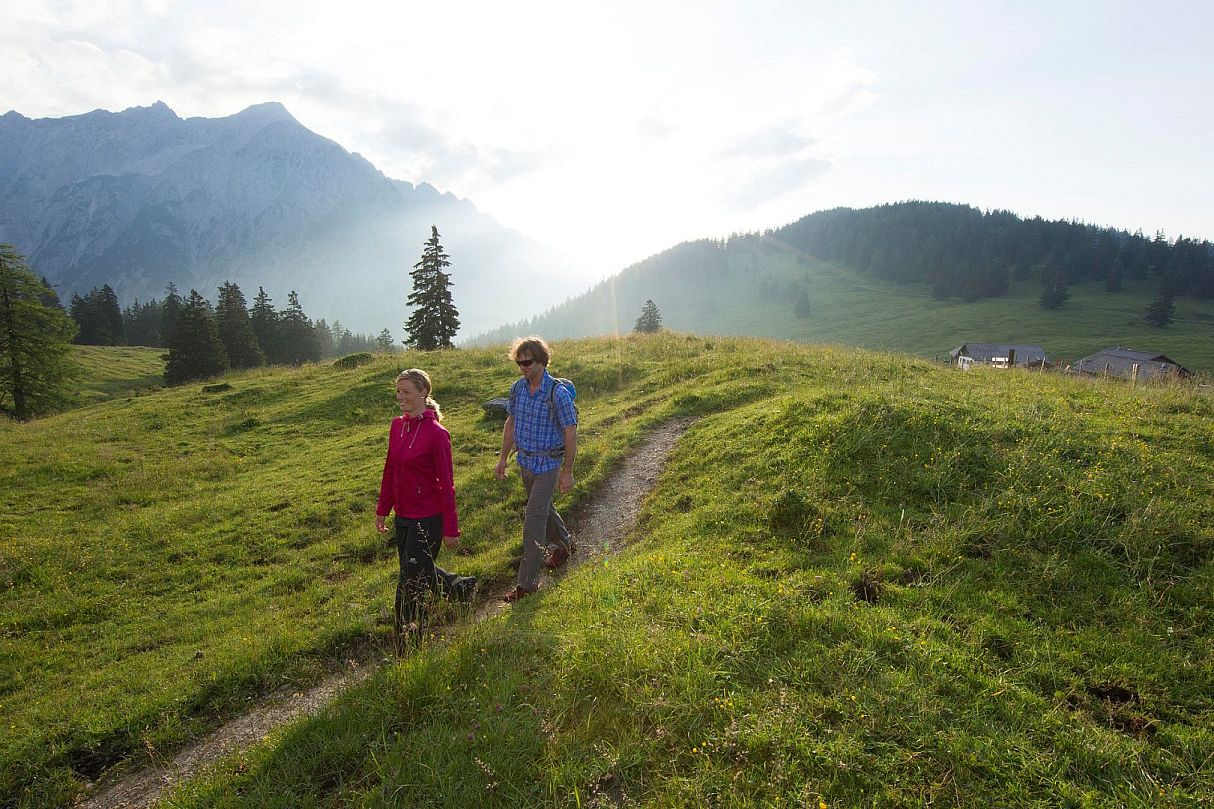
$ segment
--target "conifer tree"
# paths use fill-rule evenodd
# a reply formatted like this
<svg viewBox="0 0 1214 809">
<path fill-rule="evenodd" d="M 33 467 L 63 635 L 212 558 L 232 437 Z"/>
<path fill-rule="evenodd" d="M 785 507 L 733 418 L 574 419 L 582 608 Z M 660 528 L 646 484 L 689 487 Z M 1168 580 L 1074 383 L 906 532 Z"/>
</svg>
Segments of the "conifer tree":
<svg viewBox="0 0 1214 809">
<path fill-rule="evenodd" d="M 1121 291 L 1124 272 L 1123 264 L 1119 256 L 1114 256 L 1108 265 L 1105 286 L 1107 292 L 1115 293 Z"/>
<path fill-rule="evenodd" d="M 1158 291 L 1156 296 L 1148 306 L 1143 317 L 1144 321 L 1157 328 L 1162 328 L 1173 322 L 1175 297 L 1171 280 L 1165 276 L 1160 282 Z"/>
<path fill-rule="evenodd" d="M 228 369 L 228 361 L 207 301 L 195 290 L 191 289 L 189 296 L 182 304 L 169 346 L 165 374 L 166 384 L 176 385 L 195 380 L 209 378 Z"/>
<path fill-rule="evenodd" d="M 393 342 L 390 331 L 386 328 L 384 328 L 376 339 L 376 343 L 379 351 L 387 354 L 392 348 Z"/>
<path fill-rule="evenodd" d="M 101 320 L 110 345 L 126 345 L 125 327 L 118 298 L 114 290 L 109 284 L 105 284 L 98 293 L 97 304 L 97 314 Z"/>
<path fill-rule="evenodd" d="M 30 271 L 23 258 L 9 245 L 0 243 L 0 411 L 20 420 L 51 410 L 68 399 L 71 386 L 80 372 L 71 357 L 70 343 L 77 326 L 61 307 L 49 306 L 42 302 L 52 291 Z"/>
<path fill-rule="evenodd" d="M 1055 263 L 1051 261 L 1044 264 L 1042 268 L 1043 287 L 1039 302 L 1041 308 L 1048 310 L 1060 309 L 1071 296 L 1065 279 L 1063 270 Z"/>
<path fill-rule="evenodd" d="M 317 343 L 320 359 L 328 359 L 334 357 L 335 346 L 334 335 L 324 318 L 319 318 L 314 325 L 314 331 Z"/>
<path fill-rule="evenodd" d="M 639 333 L 655 333 L 661 330 L 661 316 L 657 306 L 652 299 L 647 299 L 642 307 L 641 313 L 634 326 L 634 332 Z"/>
<path fill-rule="evenodd" d="M 808 291 L 803 290 L 801 294 L 798 298 L 794 306 L 794 314 L 797 319 L 805 319 L 811 317 L 811 306 Z"/>
<path fill-rule="evenodd" d="M 258 367 L 266 364 L 266 357 L 259 345 L 251 323 L 244 295 L 235 283 L 226 282 L 218 288 L 218 297 L 215 316 L 217 330 L 232 368 L 239 369 Z"/>
<path fill-rule="evenodd" d="M 83 299 L 77 294 L 73 294 L 70 306 L 70 314 L 77 324 L 78 330 L 75 343 L 85 345 L 120 345 L 125 343 L 123 318 L 116 294 L 107 283 L 101 289 L 93 288 Z"/>
<path fill-rule="evenodd" d="M 272 300 L 261 286 L 250 311 L 251 326 L 259 346 L 269 364 L 280 364 L 285 361 L 281 334 L 280 317 L 273 305 Z"/>
<path fill-rule="evenodd" d="M 415 264 L 411 274 L 414 289 L 407 299 L 407 304 L 414 308 L 405 326 L 406 335 L 405 344 L 421 350 L 430 350 L 453 347 L 452 341 L 459 328 L 458 312 L 452 301 L 450 274 L 444 270 L 450 266 L 449 256 L 443 251 L 436 226 L 432 226 L 432 235 L 425 245 L 421 259 Z"/>
<path fill-rule="evenodd" d="M 182 300 L 174 283 L 170 281 L 166 288 L 166 297 L 162 306 L 160 334 L 163 345 L 167 346 L 171 344 L 176 324 L 182 305 Z"/>
<path fill-rule="evenodd" d="M 288 363 L 297 365 L 307 362 L 314 362 L 320 360 L 320 347 L 314 327 L 302 309 L 297 292 L 293 290 L 288 294 L 288 305 L 281 315 L 281 323 L 280 338 L 282 343 L 283 361 Z"/>
<path fill-rule="evenodd" d="M 63 310 L 64 308 L 56 289 L 43 274 L 41 281 L 46 289 L 46 293 L 40 297 L 41 302 L 46 306 Z"/>
<path fill-rule="evenodd" d="M 161 347 L 165 345 L 161 332 L 162 316 L 162 306 L 160 302 L 155 300 L 142 304 L 136 299 L 131 306 L 124 308 L 123 316 L 126 338 L 130 345 Z"/>
</svg>

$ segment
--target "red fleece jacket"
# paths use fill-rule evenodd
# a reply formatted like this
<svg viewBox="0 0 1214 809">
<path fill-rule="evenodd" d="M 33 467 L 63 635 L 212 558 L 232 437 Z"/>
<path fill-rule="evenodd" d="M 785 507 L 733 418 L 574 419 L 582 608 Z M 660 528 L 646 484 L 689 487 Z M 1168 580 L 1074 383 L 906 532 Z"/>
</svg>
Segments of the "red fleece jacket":
<svg viewBox="0 0 1214 809">
<path fill-rule="evenodd" d="M 392 421 L 376 514 L 384 517 L 393 511 L 399 517 L 417 519 L 443 514 L 443 536 L 460 536 L 456 509 L 450 437 L 448 431 L 438 422 L 433 410 L 428 409 L 417 419 L 404 414 Z"/>
</svg>

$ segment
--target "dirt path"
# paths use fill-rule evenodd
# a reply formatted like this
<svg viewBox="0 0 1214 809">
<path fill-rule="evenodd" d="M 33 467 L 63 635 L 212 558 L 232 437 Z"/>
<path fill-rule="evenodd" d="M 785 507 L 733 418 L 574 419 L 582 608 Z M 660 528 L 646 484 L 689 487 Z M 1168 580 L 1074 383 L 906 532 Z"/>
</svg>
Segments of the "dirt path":
<svg viewBox="0 0 1214 809">
<path fill-rule="evenodd" d="M 378 666 L 378 655 L 372 649 L 355 659 L 350 659 L 343 671 L 305 692 L 278 691 L 249 712 L 178 752 L 172 760 L 159 761 L 100 788 L 98 792 L 76 803 L 83 809 L 132 809 L 153 806 L 167 787 L 195 776 L 214 761 L 236 751 L 250 747 L 272 731 L 300 717 L 316 713 L 340 693 L 366 679 Z M 641 503 L 654 486 L 668 456 L 677 441 L 690 425 L 690 420 L 676 420 L 657 427 L 620 467 L 610 474 L 594 497 L 575 515 L 570 524 L 579 549 L 567 565 L 570 569 L 589 559 L 617 551 L 636 522 Z M 509 608 L 499 599 L 504 592 L 488 595 L 471 620 L 481 620 Z"/>
</svg>

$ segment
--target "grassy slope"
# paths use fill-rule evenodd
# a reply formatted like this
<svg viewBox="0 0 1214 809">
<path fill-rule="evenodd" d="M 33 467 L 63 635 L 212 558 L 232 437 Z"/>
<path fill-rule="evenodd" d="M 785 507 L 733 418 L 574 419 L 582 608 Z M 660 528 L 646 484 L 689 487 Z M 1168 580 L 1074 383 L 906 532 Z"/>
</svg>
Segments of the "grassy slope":
<svg viewBox="0 0 1214 809">
<path fill-rule="evenodd" d="M 1145 388 L 1019 373 L 955 373 L 901 357 L 764 342 L 670 337 L 560 344 L 556 368 L 580 381 L 584 447 L 579 500 L 652 421 L 680 413 L 705 416 L 683 442 L 645 511 L 637 545 L 446 645 L 435 645 L 380 673 L 325 716 L 279 735 L 181 791 L 181 805 L 577 805 L 602 788 L 654 805 L 898 804 L 1193 805 L 1214 795 L 1214 676 L 1209 594 L 1214 586 L 1214 402 L 1188 388 Z M 386 639 L 377 617 L 390 595 L 394 560 L 369 530 L 394 364 L 345 371 L 320 367 L 233 377 L 234 391 L 207 398 L 192 387 L 78 411 L 73 418 L 2 427 L 4 480 L 4 554 L 2 720 L 13 732 L 0 749 L 10 791 L 32 780 L 44 794 L 71 794 L 66 765 L 179 743 L 259 690 L 319 676 L 328 652 L 361 639 Z M 428 355 L 456 440 L 457 479 L 470 554 L 455 568 L 504 580 L 517 529 L 519 486 L 490 480 L 496 429 L 478 419 L 477 404 L 512 376 L 493 350 Z M 879 593 L 871 605 L 853 596 L 865 580 Z"/>
<path fill-rule="evenodd" d="M 705 334 L 753 336 L 894 350 L 942 360 L 962 342 L 1007 342 L 1042 345 L 1051 357 L 1071 362 L 1100 349 L 1116 345 L 1161 351 L 1189 368 L 1214 375 L 1214 302 L 1183 298 L 1176 305 L 1177 322 L 1162 330 L 1145 325 L 1140 318 L 1155 293 L 1152 283 L 1128 281 L 1123 292 L 1112 295 L 1095 283 L 1075 285 L 1065 309 L 1049 312 L 1039 308 L 1039 282 L 1014 283 L 1007 296 L 970 303 L 936 300 L 926 285 L 896 285 L 845 267 L 815 259 L 768 238 L 730 243 L 726 271 L 700 272 L 678 264 L 678 247 L 670 258 L 660 256 L 620 274 L 617 284 L 597 288 L 536 319 L 530 328 L 543 335 L 580 336 L 630 330 L 646 297 L 654 299 L 668 328 Z M 790 280 L 809 291 L 811 317 L 797 320 L 787 284 Z"/>
<path fill-rule="evenodd" d="M 73 346 L 73 354 L 83 371 L 78 390 L 84 405 L 116 397 L 135 395 L 163 386 L 164 356 L 166 349 L 134 346 L 113 347 L 109 346 Z"/>
</svg>

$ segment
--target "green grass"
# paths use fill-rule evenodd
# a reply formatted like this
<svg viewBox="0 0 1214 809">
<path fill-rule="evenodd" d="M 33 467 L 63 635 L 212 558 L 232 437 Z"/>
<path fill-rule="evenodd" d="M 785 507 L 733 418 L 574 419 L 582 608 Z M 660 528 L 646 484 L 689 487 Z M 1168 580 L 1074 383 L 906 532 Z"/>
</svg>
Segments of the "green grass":
<svg viewBox="0 0 1214 809">
<path fill-rule="evenodd" d="M 1055 364 L 1070 364 L 1103 348 L 1118 346 L 1162 352 L 1189 369 L 1214 375 L 1214 302 L 1182 297 L 1176 304 L 1176 322 L 1162 329 L 1149 326 L 1141 319 L 1156 290 L 1147 282 L 1127 282 L 1121 293 L 1105 293 L 1102 284 L 1091 282 L 1072 286 L 1072 297 L 1061 310 L 1045 311 L 1039 305 L 1040 285 L 1037 281 L 1014 283 L 1007 296 L 968 303 L 955 299 L 944 301 L 933 298 L 927 285 L 896 285 L 834 264 L 769 254 L 766 262 L 793 275 L 799 267 L 807 275 L 812 308 L 810 318 L 797 320 L 790 305 L 739 306 L 737 313 L 722 319 L 719 332 L 794 339 L 806 342 L 831 342 L 911 353 L 948 362 L 948 352 L 964 342 L 998 342 L 1041 345 Z M 737 299 L 745 300 L 743 289 L 737 289 Z"/>
<path fill-rule="evenodd" d="M 435 642 L 345 695 L 334 708 L 225 761 L 172 796 L 173 806 L 589 805 L 599 791 L 654 806 L 951 805 L 1195 806 L 1214 797 L 1214 673 L 1210 594 L 1214 589 L 1214 400 L 1191 387 L 1134 386 L 1021 372 L 955 372 L 902 356 L 751 340 L 667 336 L 558 343 L 554 369 L 577 380 L 583 421 L 576 501 L 581 501 L 651 425 L 679 414 L 702 417 L 683 440 L 644 510 L 632 545 L 447 643 Z M 0 430 L 2 489 L 0 579 L 0 722 L 0 793 L 19 805 L 68 800 L 79 788 L 75 773 L 178 746 L 279 684 L 314 682 L 348 647 L 388 642 L 380 614 L 389 603 L 396 560 L 370 528 L 396 367 L 416 362 L 431 370 L 453 434 L 461 515 L 470 552 L 450 566 L 504 583 L 518 538 L 521 486 L 491 479 L 499 428 L 480 417 L 479 402 L 503 390 L 514 374 L 496 348 L 381 360 L 352 370 L 316 366 L 229 377 L 234 390 L 206 396 L 194 385 Z"/>
<path fill-rule="evenodd" d="M 164 356 L 166 349 L 134 346 L 73 346 L 73 354 L 82 371 L 78 388 L 79 398 L 78 404 L 89 404 L 117 397 L 137 396 L 163 386 Z"/>
</svg>

